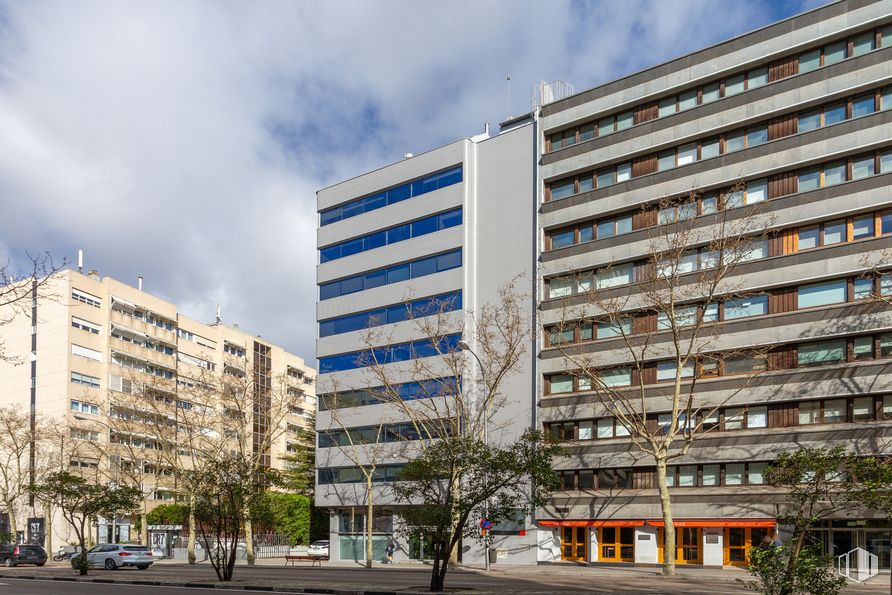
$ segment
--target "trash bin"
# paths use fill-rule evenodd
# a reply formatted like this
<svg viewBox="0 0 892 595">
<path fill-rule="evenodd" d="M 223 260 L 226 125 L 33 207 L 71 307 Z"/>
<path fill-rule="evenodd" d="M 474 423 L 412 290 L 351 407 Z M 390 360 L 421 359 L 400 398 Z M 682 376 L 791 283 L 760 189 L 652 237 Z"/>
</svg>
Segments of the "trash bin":
<svg viewBox="0 0 892 595">
<path fill-rule="evenodd" d="M 488 551 L 489 556 L 489 560 L 490 564 L 496 563 L 497 561 L 497 557 L 498 553 L 496 549 L 492 548 Z"/>
</svg>

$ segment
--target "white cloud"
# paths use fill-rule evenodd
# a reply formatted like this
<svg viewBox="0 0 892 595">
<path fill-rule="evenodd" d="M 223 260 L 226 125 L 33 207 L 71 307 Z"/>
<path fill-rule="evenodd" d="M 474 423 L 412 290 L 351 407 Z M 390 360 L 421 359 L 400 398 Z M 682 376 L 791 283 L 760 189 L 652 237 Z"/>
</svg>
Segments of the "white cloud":
<svg viewBox="0 0 892 595">
<path fill-rule="evenodd" d="M 211 320 L 216 303 L 223 303 L 224 318 L 313 360 L 315 278 L 315 190 L 334 181 L 481 130 L 484 123 L 505 117 L 505 73 L 512 73 L 511 112 L 527 110 L 530 89 L 539 78 L 571 80 L 578 90 L 750 29 L 778 17 L 770 3 L 629 0 L 622 2 L 294 2 L 0 2 L 0 236 L 8 247 L 73 255 L 80 246 L 86 250 L 87 266 L 126 281 L 144 274 L 147 289 L 180 305 L 188 316 Z"/>
</svg>

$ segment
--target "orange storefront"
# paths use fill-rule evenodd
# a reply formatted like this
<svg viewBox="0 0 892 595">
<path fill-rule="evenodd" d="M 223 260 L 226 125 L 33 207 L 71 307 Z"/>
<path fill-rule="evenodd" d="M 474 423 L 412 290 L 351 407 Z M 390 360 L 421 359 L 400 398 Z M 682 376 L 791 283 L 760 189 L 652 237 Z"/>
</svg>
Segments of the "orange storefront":
<svg viewBox="0 0 892 595">
<path fill-rule="evenodd" d="M 538 524 L 542 529 L 556 532 L 555 541 L 559 541 L 560 556 L 554 559 L 606 563 L 662 563 L 664 558 L 663 531 L 664 522 L 660 519 L 604 519 L 600 520 L 540 520 Z M 676 559 L 678 564 L 731 565 L 747 565 L 749 548 L 758 546 L 766 535 L 773 535 L 776 530 L 776 519 L 683 519 L 674 520 L 676 531 Z"/>
</svg>

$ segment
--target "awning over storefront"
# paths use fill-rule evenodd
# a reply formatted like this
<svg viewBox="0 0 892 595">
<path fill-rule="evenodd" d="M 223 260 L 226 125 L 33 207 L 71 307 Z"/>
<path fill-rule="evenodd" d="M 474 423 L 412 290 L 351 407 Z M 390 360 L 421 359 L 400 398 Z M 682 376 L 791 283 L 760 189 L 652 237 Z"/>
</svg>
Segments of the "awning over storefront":
<svg viewBox="0 0 892 595">
<path fill-rule="evenodd" d="M 538 525 L 547 527 L 551 526 L 570 527 L 627 527 L 642 526 L 645 524 L 645 520 L 615 520 L 609 519 L 607 520 L 539 520 Z"/>
<path fill-rule="evenodd" d="M 773 519 L 678 519 L 674 521 L 674 526 L 683 528 L 710 527 L 745 528 L 773 528 L 777 525 L 777 521 Z M 646 525 L 658 527 L 664 527 L 664 521 L 655 519 L 639 520 L 622 520 L 607 519 L 603 520 L 539 520 L 538 525 L 544 527 L 633 527 Z"/>
<path fill-rule="evenodd" d="M 772 528 L 777 525 L 777 521 L 773 519 L 677 519 L 672 523 L 677 527 L 693 528 L 698 527 L 716 527 L 739 528 Z M 647 520 L 646 524 L 651 526 L 664 527 L 664 520 Z"/>
</svg>

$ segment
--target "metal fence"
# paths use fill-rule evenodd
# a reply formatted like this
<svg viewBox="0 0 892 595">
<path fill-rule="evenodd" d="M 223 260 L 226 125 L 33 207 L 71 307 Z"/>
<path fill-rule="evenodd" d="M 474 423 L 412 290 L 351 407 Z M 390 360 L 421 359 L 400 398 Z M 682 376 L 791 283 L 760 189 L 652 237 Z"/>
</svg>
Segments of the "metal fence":
<svg viewBox="0 0 892 595">
<path fill-rule="evenodd" d="M 255 558 L 259 559 L 278 558 L 282 558 L 289 554 L 291 550 L 291 545 L 289 540 L 285 535 L 274 533 L 263 533 L 259 534 L 255 534 L 252 541 L 254 546 Z M 236 545 L 237 550 L 236 554 L 237 560 L 244 560 L 246 557 L 246 547 L 244 537 Z M 196 535 L 196 544 L 203 548 L 205 543 L 202 535 Z M 186 547 L 187 537 L 178 537 L 178 547 Z M 213 546 L 215 539 L 212 535 L 208 535 L 208 543 Z M 203 554 L 199 557 L 203 558 Z"/>
</svg>

